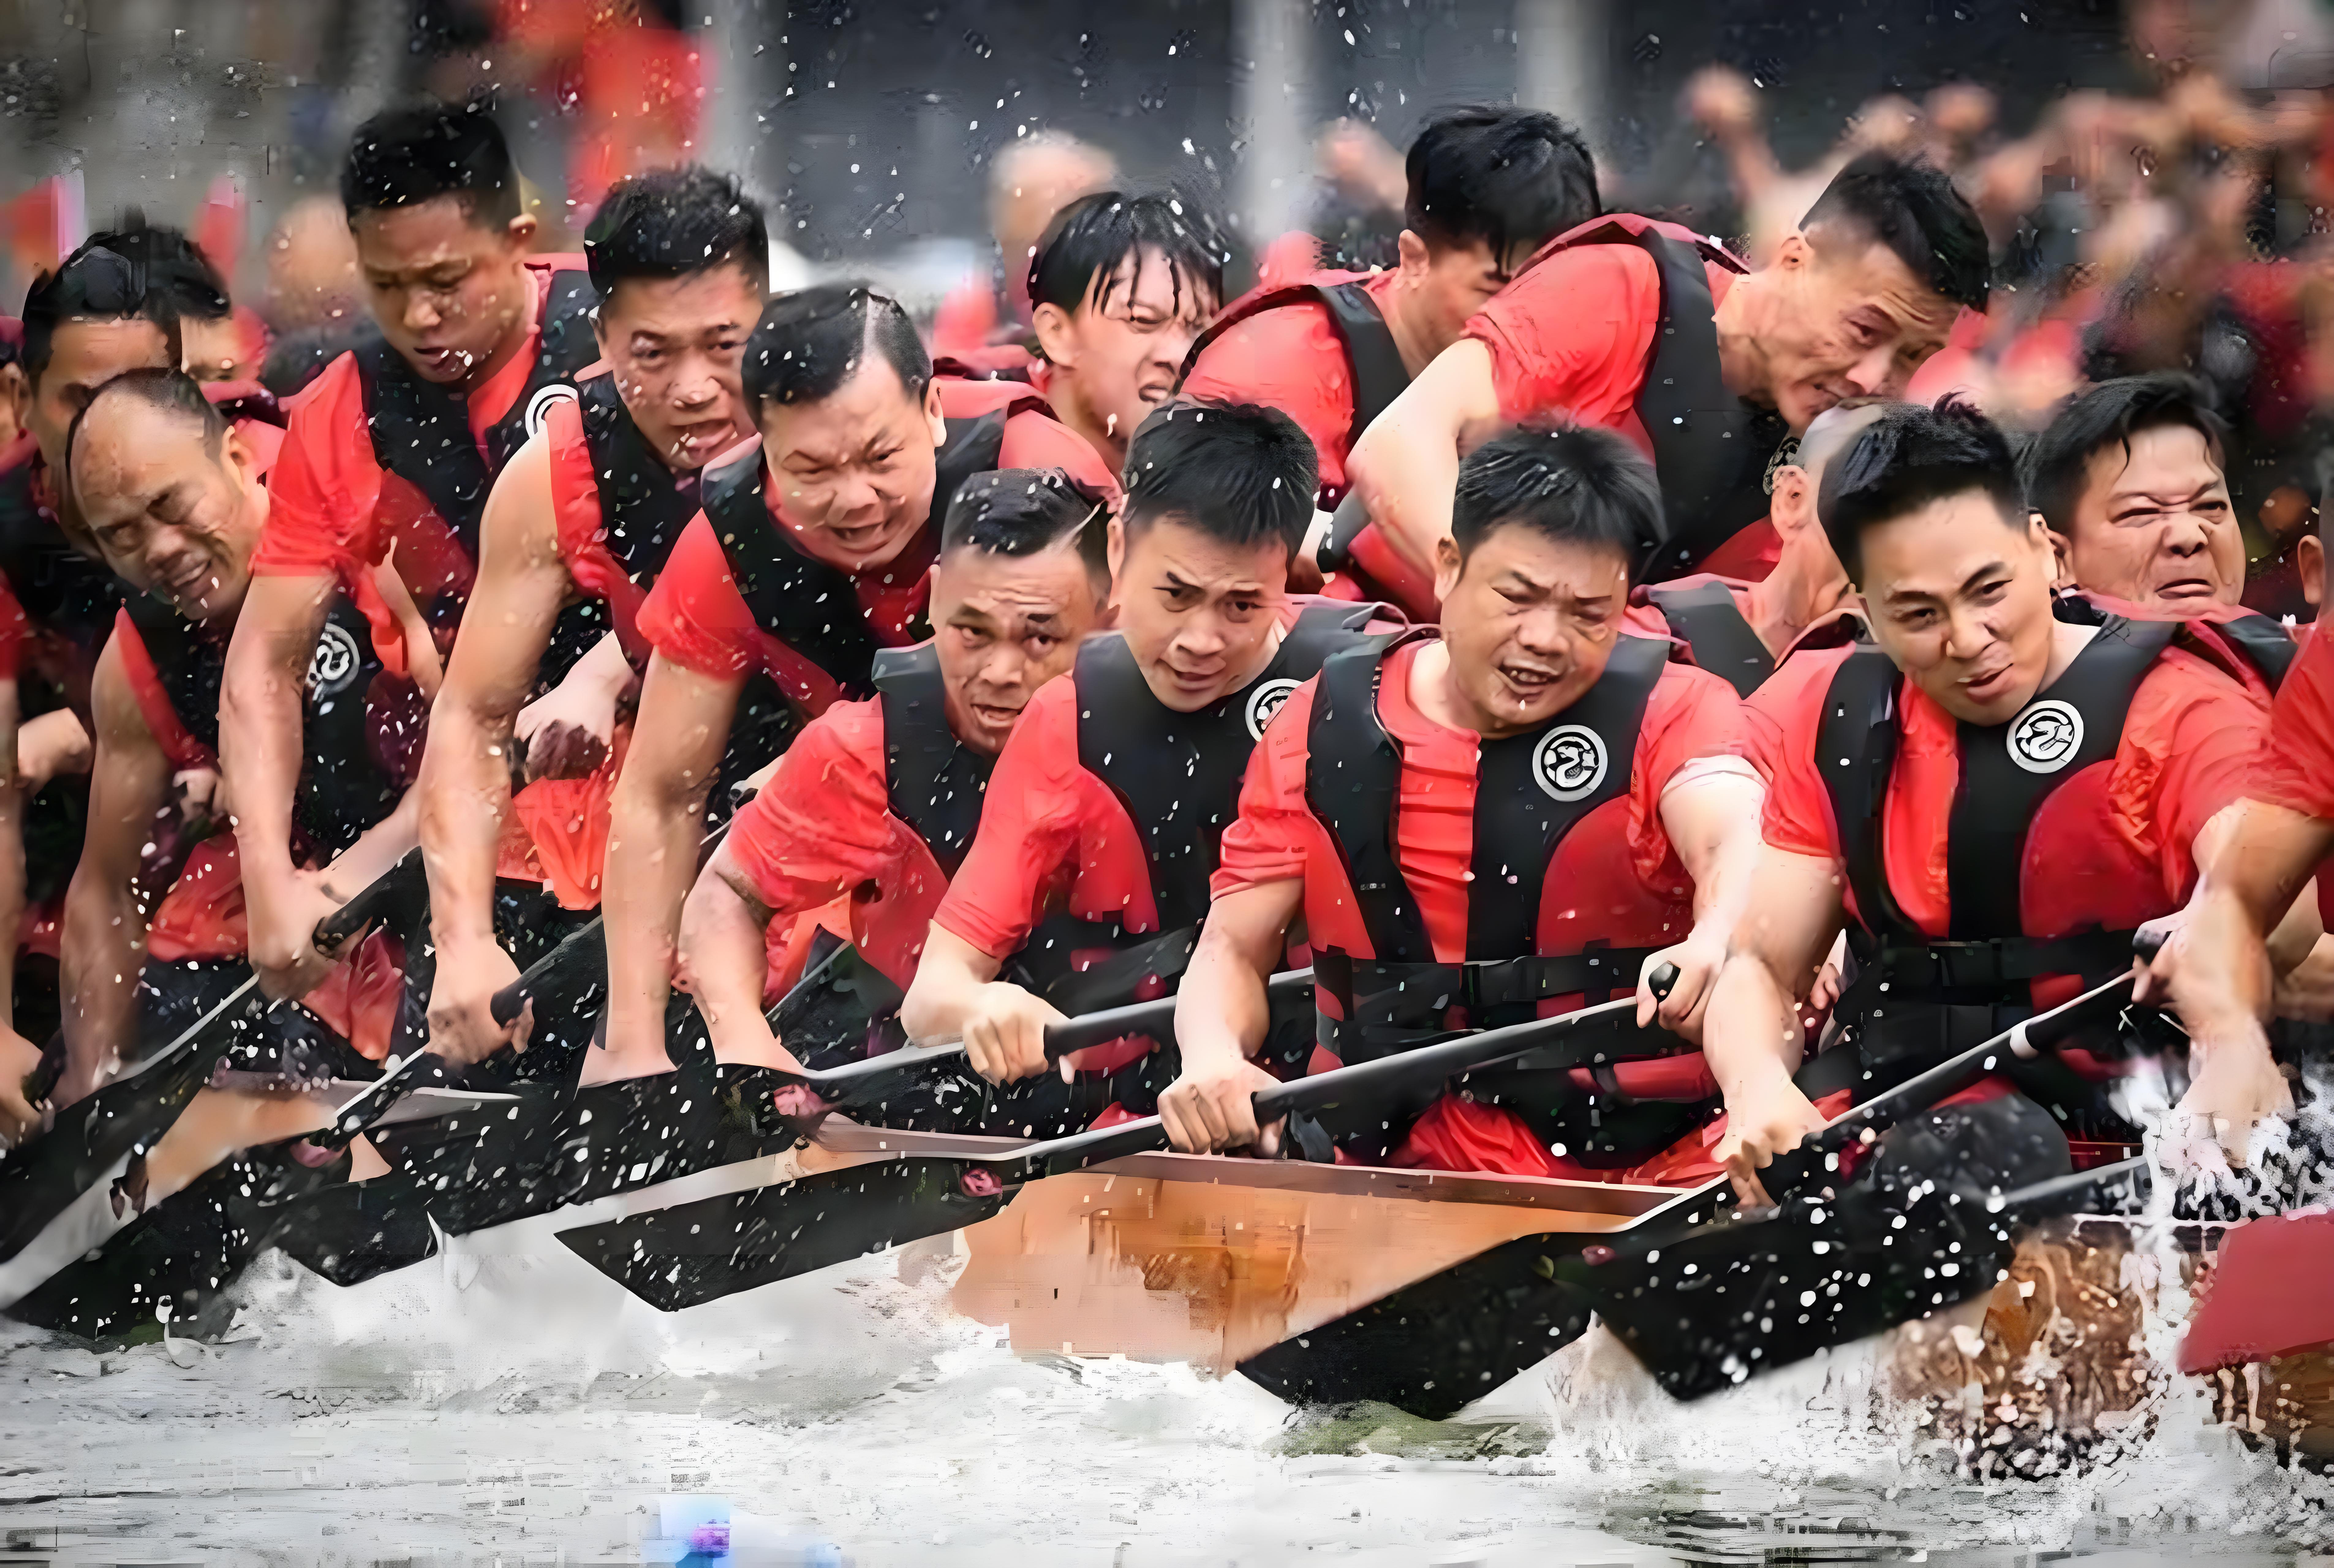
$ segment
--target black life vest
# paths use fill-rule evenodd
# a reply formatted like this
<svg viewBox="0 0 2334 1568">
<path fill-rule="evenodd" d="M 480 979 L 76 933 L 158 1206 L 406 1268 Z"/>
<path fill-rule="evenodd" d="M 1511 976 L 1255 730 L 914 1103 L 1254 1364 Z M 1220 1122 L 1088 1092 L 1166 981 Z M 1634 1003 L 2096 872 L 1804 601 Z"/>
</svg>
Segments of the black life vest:
<svg viewBox="0 0 2334 1568">
<path fill-rule="evenodd" d="M 760 628 L 826 672 L 848 697 L 863 698 L 873 694 L 872 664 L 880 646 L 860 611 L 852 576 L 796 549 L 766 507 L 764 456 L 758 446 L 704 477 L 702 506 L 722 547 L 739 594 Z M 1008 409 L 998 409 L 976 418 L 947 421 L 947 439 L 938 450 L 933 495 L 925 527 L 936 541 L 949 502 L 965 480 L 998 465 Z M 921 639 L 930 628 L 920 623 L 911 633 Z"/>
<path fill-rule="evenodd" d="M 1892 1080 L 1910 1075 L 1951 1052 L 1989 1037 L 2031 1013 L 2030 981 L 2070 974 L 2095 985 L 2129 968 L 2135 923 L 2049 938 L 2027 936 L 2021 908 L 2029 833 L 2046 800 L 2088 768 L 2116 756 L 2135 692 L 2180 629 L 2175 623 L 2109 617 L 2069 668 L 2012 719 L 1999 726 L 1958 725 L 1960 778 L 1948 824 L 1949 936 L 1934 941 L 1904 914 L 1888 885 L 1882 838 L 1886 795 L 1900 734 L 1900 673 L 1884 652 L 1866 646 L 1844 659 L 1828 691 L 1815 749 L 1832 807 L 1858 919 L 1849 936 L 1859 973 L 1834 1015 L 1851 1030 L 1870 1076 Z"/>
<path fill-rule="evenodd" d="M 2207 638 L 2215 639 L 2258 675 L 2272 694 L 2281 688 L 2300 650 L 2290 630 L 2281 621 L 2257 611 L 2247 610 L 2223 620 L 2168 618 L 2181 625 L 2202 629 Z M 2058 619 L 2078 624 L 2104 625 L 2115 613 L 2103 608 L 2078 589 L 2060 593 L 2053 603 Z"/>
<path fill-rule="evenodd" d="M 550 400 L 574 396 L 574 379 L 599 357 L 590 316 L 597 302 L 586 273 L 555 271 L 541 307 L 535 359 L 526 381 L 503 418 L 483 432 L 483 444 L 471 429 L 467 399 L 458 392 L 424 380 L 387 341 L 376 337 L 352 349 L 375 458 L 382 469 L 413 484 L 475 562 L 477 556 L 479 523 L 494 478 L 525 441 L 538 430 Z"/>
<path fill-rule="evenodd" d="M 374 650 L 368 620 L 343 596 L 335 596 L 329 609 L 303 686 L 303 759 L 293 805 L 293 825 L 303 848 L 319 856 L 335 855 L 393 812 L 406 787 L 383 754 L 383 742 L 408 738 L 379 735 L 369 699 L 382 666 Z M 195 624 L 150 596 L 135 595 L 127 608 L 172 710 L 188 734 L 216 755 L 227 636 Z M 418 725 L 424 711 L 416 704 L 409 718 Z"/>
<path fill-rule="evenodd" d="M 947 719 L 944 688 L 936 648 L 929 642 L 911 648 L 882 649 L 875 656 L 872 671 L 884 723 L 886 793 L 890 812 L 916 832 L 943 872 L 953 878 L 972 842 L 995 759 L 961 744 Z"/>
<path fill-rule="evenodd" d="M 1776 662 L 1756 630 L 1743 616 L 1731 591 L 1722 582 L 1712 582 L 1691 587 L 1657 587 L 1648 590 L 1646 598 L 1662 611 L 1674 635 L 1689 648 L 1698 666 L 1731 682 L 1740 697 L 1748 697 L 1774 672 Z"/>
<path fill-rule="evenodd" d="M 1254 293 L 1221 313 L 1194 341 L 1178 375 L 1178 391 L 1207 348 L 1233 326 L 1262 313 L 1293 304 L 1317 303 L 1325 308 L 1345 353 L 1354 412 L 1347 434 L 1347 448 L 1412 381 L 1388 323 L 1363 282 L 1355 280 L 1334 284 L 1300 283 Z"/>
<path fill-rule="evenodd" d="M 1662 640 L 1623 636 L 1598 682 L 1535 731 L 1480 743 L 1474 803 L 1466 958 L 1461 966 L 1439 963 L 1416 899 L 1403 875 L 1395 836 L 1402 765 L 1401 746 L 1379 719 L 1378 694 L 1389 642 L 1381 639 L 1333 657 L 1322 669 L 1308 727 L 1307 804 L 1336 844 L 1374 957 L 1316 946 L 1316 985 L 1339 1005 L 1317 1015 L 1320 1043 L 1350 1065 L 1445 1036 L 1448 1010 L 1464 1006 L 1470 1027 L 1494 1027 L 1531 1018 L 1545 999 L 1584 993 L 1592 1004 L 1633 988 L 1644 960 L 1654 949 L 1591 943 L 1577 953 L 1545 957 L 1538 952 L 1544 888 L 1550 866 L 1567 835 L 1602 805 L 1626 795 L 1644 710 L 1672 652 Z M 1661 1033 L 1639 1054 L 1681 1048 Z"/>
<path fill-rule="evenodd" d="M 0 474 L 0 572 L 32 625 L 57 633 L 92 661 L 111 630 L 116 611 L 130 598 L 125 584 L 101 563 L 80 553 L 68 541 L 54 514 L 41 503 L 34 477 L 40 467 L 36 456 Z"/>
<path fill-rule="evenodd" d="M 1576 229 L 1541 247 L 1517 276 L 1567 251 L 1591 245 L 1630 245 L 1643 249 L 1656 264 L 1660 283 L 1660 313 L 1635 409 L 1653 448 L 1667 521 L 1664 537 L 1649 553 L 1643 577 L 1657 582 L 1692 573 L 1715 550 L 1770 513 L 1766 479 L 1771 461 L 1789 436 L 1779 416 L 1747 404 L 1725 385 L 1714 327 L 1715 305 L 1704 262 L 1743 274 L 1745 265 L 1712 240 L 1683 237 L 1647 219 L 1617 214 Z"/>
</svg>

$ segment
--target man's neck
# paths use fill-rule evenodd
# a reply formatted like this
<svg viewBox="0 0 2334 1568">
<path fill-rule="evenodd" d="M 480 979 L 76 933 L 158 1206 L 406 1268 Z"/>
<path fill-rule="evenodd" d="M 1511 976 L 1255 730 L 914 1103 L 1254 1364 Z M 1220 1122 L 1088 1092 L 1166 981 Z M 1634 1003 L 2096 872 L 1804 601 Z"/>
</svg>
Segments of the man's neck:
<svg viewBox="0 0 2334 1568">
<path fill-rule="evenodd" d="M 1754 326 L 1771 274 L 1764 269 L 1735 277 L 1715 306 L 1712 320 L 1723 381 L 1736 396 L 1755 402 L 1769 402 L 1765 359 L 1755 340 Z"/>
<path fill-rule="evenodd" d="M 1770 655 L 1779 658 L 1812 625 L 1837 611 L 1850 596 L 1851 591 L 1845 578 L 1835 573 L 1813 573 L 1799 552 L 1787 546 L 1781 553 L 1774 570 L 1765 578 L 1753 582 L 1747 591 L 1746 618 Z"/>
<path fill-rule="evenodd" d="M 1378 297 L 1378 303 L 1408 377 L 1417 378 L 1440 352 L 1440 348 L 1429 342 L 1415 318 L 1411 291 L 1398 282 Z"/>
<path fill-rule="evenodd" d="M 1063 375 L 1057 368 L 1050 380 L 1047 399 L 1056 418 L 1087 441 L 1115 475 L 1124 467 L 1129 432 L 1112 431 L 1106 419 L 1095 414 L 1079 391 L 1073 378 Z"/>
</svg>

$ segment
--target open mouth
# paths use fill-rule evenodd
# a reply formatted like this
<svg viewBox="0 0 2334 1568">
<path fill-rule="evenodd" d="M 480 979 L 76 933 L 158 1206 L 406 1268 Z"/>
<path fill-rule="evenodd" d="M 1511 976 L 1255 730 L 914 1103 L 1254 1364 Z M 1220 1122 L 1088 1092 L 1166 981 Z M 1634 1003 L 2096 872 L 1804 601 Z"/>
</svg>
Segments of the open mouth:
<svg viewBox="0 0 2334 1568">
<path fill-rule="evenodd" d="M 1966 695 L 1980 702 L 1988 702 L 2004 694 L 2013 672 L 2012 667 L 2006 664 L 1999 669 L 1965 678 L 1960 683 Z"/>
<path fill-rule="evenodd" d="M 1523 698 L 1529 700 L 1543 694 L 1556 685 L 1561 678 L 1558 674 L 1538 666 L 1502 662 L 1497 668 L 1501 678 Z"/>
</svg>

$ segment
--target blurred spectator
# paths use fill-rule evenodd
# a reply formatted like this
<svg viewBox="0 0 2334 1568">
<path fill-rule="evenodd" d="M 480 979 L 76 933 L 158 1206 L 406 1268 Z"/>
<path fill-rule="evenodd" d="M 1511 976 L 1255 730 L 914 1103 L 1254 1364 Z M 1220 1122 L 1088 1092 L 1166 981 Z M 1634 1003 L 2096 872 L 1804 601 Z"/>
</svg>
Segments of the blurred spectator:
<svg viewBox="0 0 2334 1568">
<path fill-rule="evenodd" d="M 1047 130 L 1017 141 L 998 152 L 991 164 L 988 211 L 998 254 L 998 282 L 988 287 L 970 281 L 941 303 L 932 328 L 932 352 L 979 370 L 1017 370 L 1027 364 L 1027 353 L 1013 351 L 1029 336 L 1031 313 L 1027 275 L 1036 246 L 1056 214 L 1077 198 L 1114 186 L 1118 165 L 1108 152 L 1066 133 Z"/>
<path fill-rule="evenodd" d="M 317 195 L 297 201 L 276 225 L 266 241 L 265 261 L 266 281 L 263 311 L 268 325 L 279 336 L 332 327 L 367 316 L 354 243 L 343 208 L 336 197 Z"/>
</svg>

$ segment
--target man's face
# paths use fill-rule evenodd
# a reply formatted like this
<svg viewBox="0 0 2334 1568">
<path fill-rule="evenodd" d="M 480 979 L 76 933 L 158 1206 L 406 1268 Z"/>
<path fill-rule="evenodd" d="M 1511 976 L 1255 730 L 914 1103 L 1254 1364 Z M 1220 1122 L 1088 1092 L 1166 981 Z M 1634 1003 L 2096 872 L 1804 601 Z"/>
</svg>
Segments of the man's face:
<svg viewBox="0 0 2334 1568">
<path fill-rule="evenodd" d="M 249 585 L 249 564 L 265 519 L 248 452 L 230 431 L 216 456 L 207 450 L 200 425 L 182 415 L 158 409 L 138 399 L 120 396 L 108 399 L 84 424 L 74 457 L 72 482 L 82 515 L 106 566 L 132 585 L 164 600 L 190 620 L 206 622 L 232 620 Z"/>
<path fill-rule="evenodd" d="M 1914 682 L 1956 719 L 1984 725 L 2002 724 L 2018 713 L 2040 689 L 2052 657 L 2054 622 L 2050 601 L 2050 552 L 2040 524 L 2010 518 L 1983 493 L 1972 492 L 1934 502 L 1906 516 L 1865 530 L 1862 540 L 1863 590 L 1875 639 Z"/>
<path fill-rule="evenodd" d="M 1135 529 L 1130 538 L 1122 521 L 1112 524 L 1111 557 L 1116 623 L 1153 693 L 1166 707 L 1178 712 L 1197 712 L 1239 688 L 1261 668 L 1286 593 L 1288 551 L 1277 541 L 1246 548 L 1226 544 L 1173 517 L 1159 517 Z"/>
<path fill-rule="evenodd" d="M 634 423 L 668 466 L 679 471 L 693 471 L 752 430 L 744 412 L 741 370 L 743 349 L 763 303 L 759 280 L 738 265 L 724 265 L 674 279 L 625 280 L 601 304 L 594 327 L 600 349 Z"/>
<path fill-rule="evenodd" d="M 1216 296 L 1187 276 L 1180 277 L 1158 252 L 1139 250 L 1122 261 L 1106 283 L 1103 279 L 1074 314 L 1041 307 L 1040 340 L 1057 371 L 1073 378 L 1086 406 L 1104 425 L 1110 439 L 1121 448 L 1145 416 L 1172 395 L 1184 357 L 1218 307 Z"/>
<path fill-rule="evenodd" d="M 512 333 L 522 331 L 533 309 L 532 291 L 523 265 L 535 220 L 523 216 L 506 226 L 474 223 L 463 200 L 447 196 L 399 207 L 362 212 L 351 224 L 371 307 L 386 338 L 423 380 L 444 386 L 461 386 L 485 365 Z"/>
<path fill-rule="evenodd" d="M 765 404 L 760 412 L 765 460 L 782 517 L 803 549 L 833 565 L 855 574 L 890 563 L 924 524 L 930 514 L 936 480 L 936 450 L 947 437 L 934 387 L 921 399 L 911 397 L 887 360 L 871 353 L 833 394 L 815 402 L 794 405 Z"/>
<path fill-rule="evenodd" d="M 250 362 L 242 325 L 231 315 L 208 320 L 184 315 L 180 321 L 183 367 L 196 380 L 208 382 L 256 379 L 259 366 Z"/>
<path fill-rule="evenodd" d="M 1436 355 L 1459 339 L 1466 324 L 1509 279 L 1511 273 L 1485 240 L 1477 239 L 1462 245 L 1431 247 L 1411 231 L 1404 231 L 1400 239 L 1402 288 L 1405 291 L 1404 313 L 1419 328 L 1426 352 Z"/>
<path fill-rule="evenodd" d="M 2082 588 L 2169 613 L 2191 613 L 2213 603 L 2238 604 L 2244 586 L 2245 550 L 2223 476 L 2203 433 L 2185 426 L 2163 426 L 2138 431 L 2130 439 L 2127 460 L 2123 444 L 2114 441 L 2093 453 L 2068 536 L 2056 536 L 2066 572 Z"/>
<path fill-rule="evenodd" d="M 27 420 L 53 475 L 63 472 L 65 442 L 72 419 L 85 408 L 96 389 L 123 371 L 142 368 L 171 368 L 168 340 L 161 329 L 149 321 L 130 320 L 72 320 L 60 324 L 53 335 L 51 357 L 36 385 Z"/>
<path fill-rule="evenodd" d="M 1064 545 L 1019 558 L 965 546 L 944 553 L 934 569 L 931 611 L 951 729 L 968 746 L 990 755 L 999 751 L 1037 688 L 1069 668 L 1079 642 L 1093 629 L 1102 609 L 1092 575 L 1074 546 Z"/>
<path fill-rule="evenodd" d="M 1918 282 L 1902 259 L 1884 245 L 1835 231 L 1788 236 L 1774 265 L 1780 274 L 1772 309 L 1754 335 L 1768 398 L 1793 431 L 1803 431 L 1816 416 L 1851 395 L 1901 397 L 1914 370 L 1943 344 L 1960 308 Z"/>
<path fill-rule="evenodd" d="M 1622 553 L 1554 540 L 1526 524 L 1496 525 L 1462 561 L 1454 541 L 1441 543 L 1437 587 L 1442 597 L 1442 624 L 1454 697 L 1470 726 L 1490 737 L 1538 727 L 1579 698 L 1603 675 L 1619 633 L 1628 595 L 1627 562 Z"/>
</svg>

